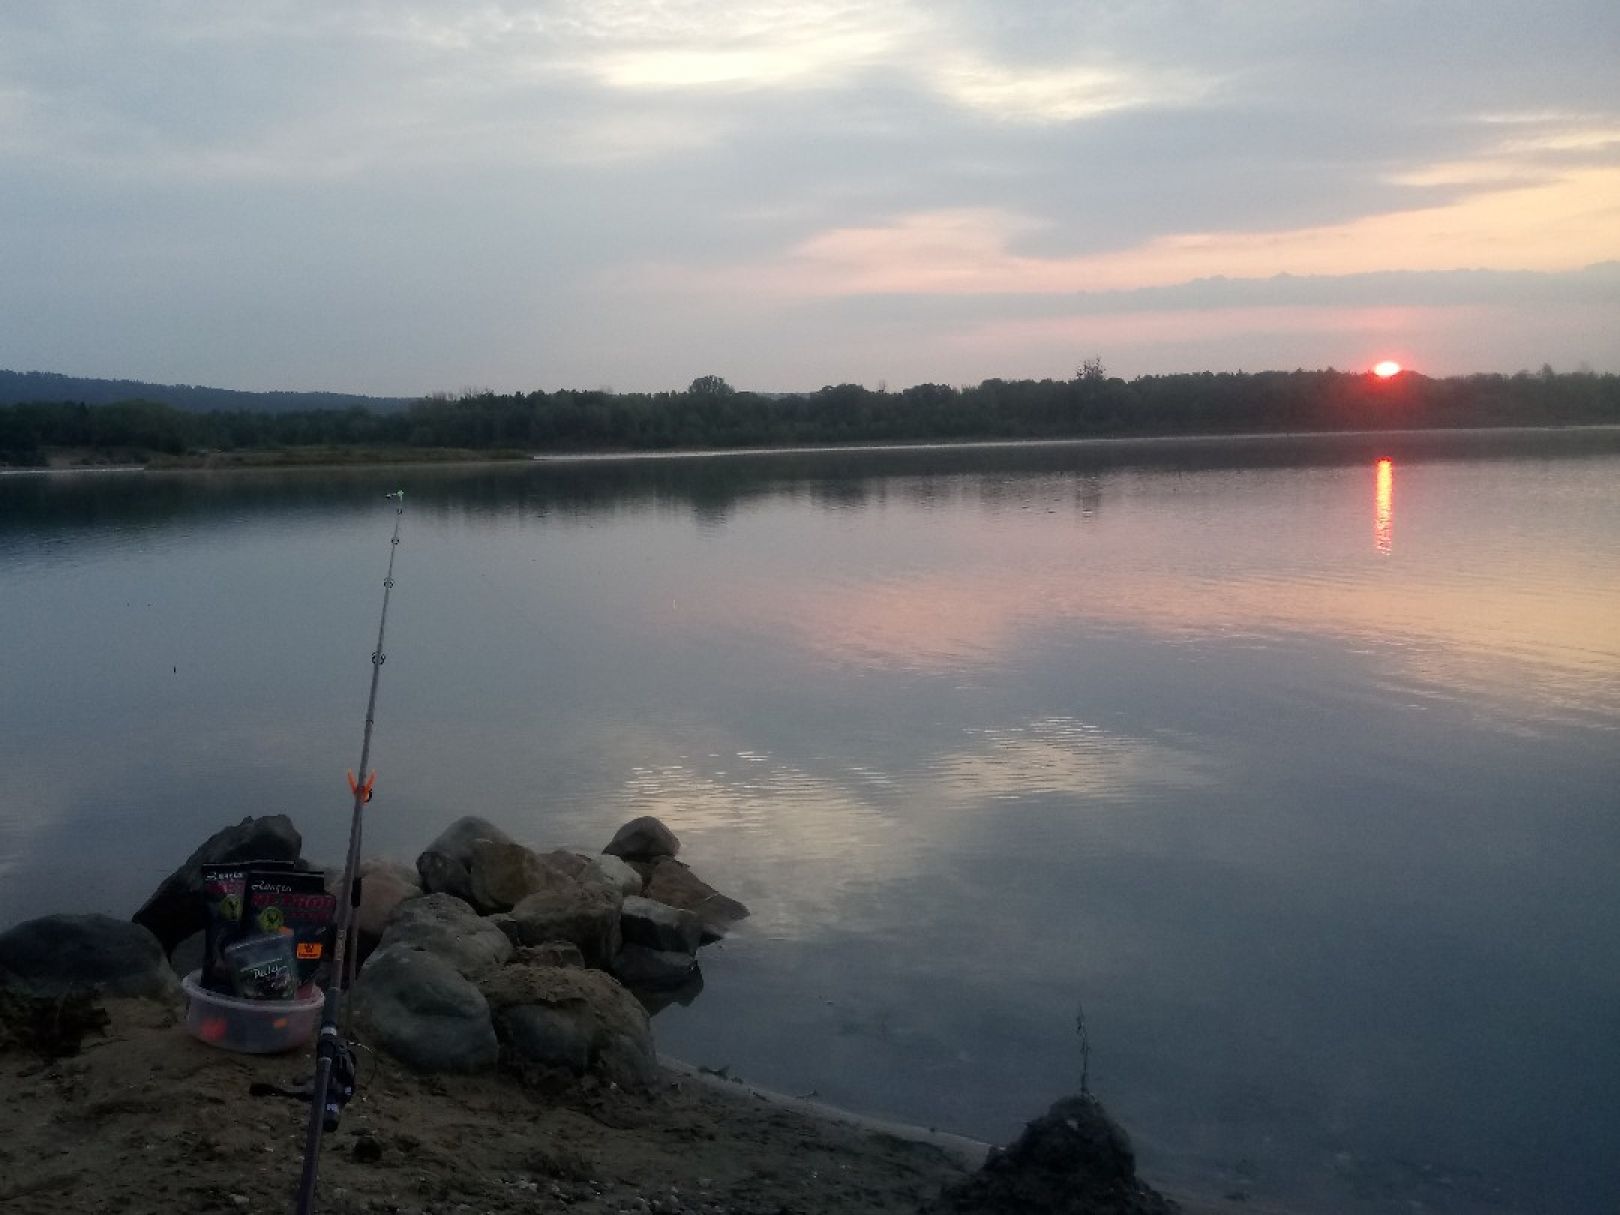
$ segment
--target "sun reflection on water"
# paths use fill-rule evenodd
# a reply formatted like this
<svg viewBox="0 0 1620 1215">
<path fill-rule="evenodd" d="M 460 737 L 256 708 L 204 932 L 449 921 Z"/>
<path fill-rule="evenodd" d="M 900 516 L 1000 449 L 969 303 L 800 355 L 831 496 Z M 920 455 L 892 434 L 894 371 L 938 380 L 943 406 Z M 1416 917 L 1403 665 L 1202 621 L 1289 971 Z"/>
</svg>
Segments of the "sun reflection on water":
<svg viewBox="0 0 1620 1215">
<path fill-rule="evenodd" d="M 1375 548 L 1379 555 L 1386 556 L 1392 554 L 1393 540 L 1393 462 L 1386 458 L 1378 461 L 1376 465 L 1374 527 Z"/>
</svg>

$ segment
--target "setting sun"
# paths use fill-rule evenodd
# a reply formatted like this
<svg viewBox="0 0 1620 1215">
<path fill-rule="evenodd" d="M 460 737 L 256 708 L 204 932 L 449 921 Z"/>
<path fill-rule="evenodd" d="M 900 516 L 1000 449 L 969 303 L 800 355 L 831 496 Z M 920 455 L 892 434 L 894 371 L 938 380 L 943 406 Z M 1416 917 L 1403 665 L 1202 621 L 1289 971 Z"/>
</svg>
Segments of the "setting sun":
<svg viewBox="0 0 1620 1215">
<path fill-rule="evenodd" d="M 1400 363 L 1390 360 L 1378 362 L 1373 368 L 1373 374 L 1380 378 L 1390 378 L 1400 373 L 1402 368 Z"/>
</svg>

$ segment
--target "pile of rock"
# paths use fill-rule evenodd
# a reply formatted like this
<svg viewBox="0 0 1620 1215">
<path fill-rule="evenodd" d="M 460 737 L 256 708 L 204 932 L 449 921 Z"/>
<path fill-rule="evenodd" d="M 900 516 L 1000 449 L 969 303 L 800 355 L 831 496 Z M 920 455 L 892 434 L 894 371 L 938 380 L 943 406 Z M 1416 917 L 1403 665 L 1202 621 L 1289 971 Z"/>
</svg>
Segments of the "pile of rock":
<svg viewBox="0 0 1620 1215">
<path fill-rule="evenodd" d="M 702 987 L 697 951 L 749 914 L 746 907 L 712 889 L 676 858 L 680 842 L 664 824 L 649 816 L 624 824 L 600 855 L 528 848 L 485 819 L 467 816 L 450 825 L 417 859 L 415 869 L 383 860 L 363 862 L 358 927 L 361 967 L 352 997 L 357 1018 L 376 1044 L 418 1070 L 470 1073 L 503 1061 L 522 1074 L 595 1074 L 629 1087 L 646 1083 L 656 1072 L 648 1012 L 672 1000 L 689 1000 Z M 0 994 L 52 1000 L 68 994 L 179 996 L 176 978 L 201 964 L 203 918 L 202 866 L 252 861 L 303 861 L 301 836 L 286 815 L 246 818 L 210 837 L 158 887 L 129 923 L 102 916 L 50 916 L 0 933 Z M 329 870 L 334 889 L 342 876 Z"/>
<path fill-rule="evenodd" d="M 355 1010 L 362 1024 L 383 1048 L 423 1071 L 474 1071 L 503 1059 L 516 1070 L 599 1074 L 622 1085 L 640 1085 L 655 1073 L 647 1008 L 693 995 L 702 984 L 696 951 L 748 914 L 746 907 L 712 889 L 675 858 L 680 842 L 664 824 L 649 816 L 626 823 L 598 857 L 561 849 L 543 852 L 524 846 L 489 821 L 470 816 L 453 823 L 417 859 L 415 888 L 399 873 L 384 873 L 389 889 L 372 897 L 363 884 L 363 907 L 386 919 L 355 987 Z"/>
</svg>

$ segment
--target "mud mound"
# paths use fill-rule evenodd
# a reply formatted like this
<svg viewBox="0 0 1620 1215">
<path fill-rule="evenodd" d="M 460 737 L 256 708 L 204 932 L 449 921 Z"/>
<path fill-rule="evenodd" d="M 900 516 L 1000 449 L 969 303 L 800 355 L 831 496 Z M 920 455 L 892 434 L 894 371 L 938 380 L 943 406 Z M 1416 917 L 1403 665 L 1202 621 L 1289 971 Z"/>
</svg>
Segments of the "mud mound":
<svg viewBox="0 0 1620 1215">
<path fill-rule="evenodd" d="M 1094 1096 L 1082 1095 L 1060 1099 L 1042 1116 L 1029 1123 L 1016 1142 L 1006 1149 L 993 1151 L 980 1171 L 947 1188 L 933 1205 L 925 1209 L 929 1215 L 1169 1215 L 1180 1208 L 1136 1178 L 1134 1151 L 1125 1130 L 1112 1120 Z"/>
</svg>

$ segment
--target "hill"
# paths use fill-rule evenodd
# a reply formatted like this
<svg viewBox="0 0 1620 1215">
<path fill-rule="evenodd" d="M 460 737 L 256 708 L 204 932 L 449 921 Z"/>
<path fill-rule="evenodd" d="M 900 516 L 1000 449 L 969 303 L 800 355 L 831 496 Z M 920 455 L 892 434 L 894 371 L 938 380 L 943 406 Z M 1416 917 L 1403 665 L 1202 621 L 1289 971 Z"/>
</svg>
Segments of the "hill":
<svg viewBox="0 0 1620 1215">
<path fill-rule="evenodd" d="M 279 413 L 362 408 L 378 412 L 395 412 L 407 408 L 415 398 L 379 397 L 345 393 L 276 391 L 258 392 L 190 385 L 164 385 L 134 380 L 79 377 L 51 372 L 0 370 L 0 404 L 72 402 L 98 406 L 134 400 L 162 403 L 189 412 L 238 411 L 261 413 Z"/>
</svg>

